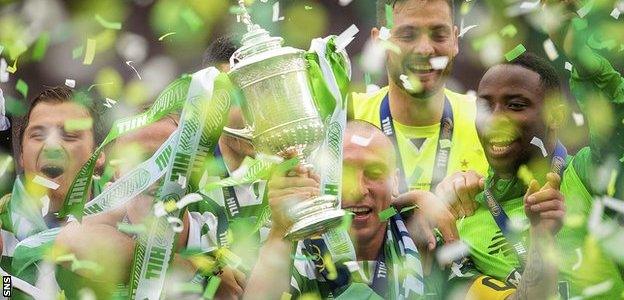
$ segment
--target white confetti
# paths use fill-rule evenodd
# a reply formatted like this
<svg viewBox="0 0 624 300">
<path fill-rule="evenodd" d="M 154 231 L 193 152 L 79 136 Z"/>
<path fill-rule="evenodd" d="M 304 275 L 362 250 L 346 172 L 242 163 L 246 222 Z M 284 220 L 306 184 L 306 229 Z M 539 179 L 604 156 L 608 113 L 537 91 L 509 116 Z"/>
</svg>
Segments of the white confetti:
<svg viewBox="0 0 624 300">
<path fill-rule="evenodd" d="M 460 240 L 456 242 L 442 246 L 437 252 L 436 255 L 438 262 L 442 265 L 447 265 L 452 262 L 467 256 L 469 253 L 469 248 L 467 244 Z"/>
<path fill-rule="evenodd" d="M 410 81 L 408 76 L 404 74 L 401 74 L 400 77 L 400 81 L 401 79 L 404 88 L 411 91 L 414 91 L 415 89 L 411 82 Z"/>
<path fill-rule="evenodd" d="M 59 288 L 57 283 L 55 279 L 55 265 L 49 261 L 43 260 L 37 264 L 38 269 L 38 273 L 37 278 L 35 282 L 35 287 L 41 290 L 44 295 L 46 295 L 41 298 L 36 298 L 43 300 L 50 300 L 57 299 L 52 295 L 57 295 Z"/>
<path fill-rule="evenodd" d="M 474 90 L 468 90 L 466 93 L 467 96 L 471 99 L 476 100 L 477 98 L 477 92 Z"/>
<path fill-rule="evenodd" d="M 36 175 L 34 179 L 33 178 L 33 182 L 40 185 L 54 190 L 58 189 L 59 186 L 60 185 L 46 178 Z"/>
<path fill-rule="evenodd" d="M 588 1 L 587 4 L 582 7 L 578 10 L 577 11 L 577 15 L 578 13 L 579 17 L 584 18 L 591 10 L 593 6 L 593 1 Z"/>
<path fill-rule="evenodd" d="M 350 138 L 351 143 L 364 147 L 367 147 L 370 143 L 371 142 L 373 137 L 372 136 L 368 138 L 366 138 L 355 134 Z"/>
<path fill-rule="evenodd" d="M 583 258 L 582 253 L 580 248 L 576 248 L 575 251 L 575 252 L 577 256 L 577 262 L 572 266 L 572 270 L 575 271 L 579 269 L 582 263 Z"/>
<path fill-rule="evenodd" d="M 526 9 L 528 10 L 536 8 L 540 4 L 540 0 L 533 2 L 525 1 L 520 4 L 520 8 L 522 9 Z"/>
<path fill-rule="evenodd" d="M 351 0 L 339 0 L 339 5 L 343 6 L 343 7 L 348 5 L 353 1 Z"/>
<path fill-rule="evenodd" d="M 75 88 L 75 80 L 71 79 L 66 79 L 65 81 L 65 85 L 71 88 Z"/>
<path fill-rule="evenodd" d="M 602 201 L 596 199 L 593 202 L 592 207 L 587 223 L 587 228 L 594 236 L 601 237 L 608 236 L 609 232 L 608 228 L 602 224 L 601 220 L 604 212 L 604 207 Z"/>
<path fill-rule="evenodd" d="M 610 290 L 613 286 L 614 285 L 613 280 L 608 280 L 601 283 L 585 288 L 582 293 L 584 297 L 591 297 L 599 295 L 604 293 Z"/>
<path fill-rule="evenodd" d="M 3 96 L 3 92 L 1 88 L 0 89 L 0 131 L 4 131 L 9 129 L 11 125 L 9 119 L 6 117 L 5 100 Z M 6 171 L 6 167 L 5 169 L 0 174 L 4 174 L 4 171 Z"/>
<path fill-rule="evenodd" d="M 381 73 L 385 64 L 386 49 L 378 42 L 370 40 L 365 44 L 362 54 L 361 60 L 360 60 L 363 71 L 368 73 L 375 74 Z"/>
<path fill-rule="evenodd" d="M 162 201 L 159 201 L 155 203 L 153 207 L 154 211 L 154 215 L 157 217 L 161 217 L 166 215 L 167 214 L 166 210 Z"/>
<path fill-rule="evenodd" d="M 366 93 L 370 94 L 376 92 L 380 90 L 380 87 L 378 85 L 374 84 L 370 84 L 366 86 Z"/>
<path fill-rule="evenodd" d="M 113 108 L 111 107 L 117 103 L 118 102 L 114 100 L 109 98 L 105 98 L 105 101 L 104 106 L 108 107 L 109 108 Z"/>
<path fill-rule="evenodd" d="M 140 75 L 137 70 L 136 70 L 134 66 L 131 65 L 132 61 L 126 61 L 126 64 L 132 68 L 138 77 L 140 81 L 141 80 L 142 80 L 141 76 Z"/>
<path fill-rule="evenodd" d="M 382 40 L 387 40 L 391 37 L 391 33 L 390 29 L 389 29 L 384 26 L 385 27 L 381 27 L 379 31 L 379 38 Z"/>
<path fill-rule="evenodd" d="M 583 126 L 584 124 L 584 115 L 581 113 L 574 112 L 573 111 L 572 116 L 577 127 L 578 126 Z"/>
<path fill-rule="evenodd" d="M 573 67 L 573 65 L 569 62 L 565 62 L 564 67 L 567 70 L 571 72 Z"/>
<path fill-rule="evenodd" d="M 284 19 L 283 15 L 282 17 L 279 16 L 280 12 L 280 6 L 279 2 L 275 2 L 273 5 L 272 9 L 273 9 L 272 21 L 274 22 L 278 22 L 279 21 L 284 20 Z"/>
<path fill-rule="evenodd" d="M 179 176 L 177 180 L 177 182 L 182 188 L 186 188 L 187 180 L 188 179 L 184 176 L 180 175 Z"/>
<path fill-rule="evenodd" d="M 183 224 L 182 220 L 179 219 L 179 218 L 171 216 L 169 216 L 168 215 L 167 220 L 172 227 L 172 228 L 174 232 L 178 233 L 182 232 L 184 227 Z"/>
<path fill-rule="evenodd" d="M 42 204 L 41 211 L 42 216 L 44 216 L 48 214 L 49 210 L 50 198 L 47 196 L 49 195 L 44 195 L 40 200 Z"/>
<path fill-rule="evenodd" d="M 340 51 L 346 49 L 347 46 L 354 40 L 355 36 L 359 31 L 358 27 L 353 24 L 350 26 L 335 39 L 336 49 L 336 51 Z"/>
<path fill-rule="evenodd" d="M 474 28 L 478 27 L 478 25 L 474 25 L 466 26 L 465 28 L 464 23 L 464 19 L 462 19 L 460 25 L 460 32 L 458 36 L 460 38 L 461 38 L 470 30 Z"/>
<path fill-rule="evenodd" d="M 189 204 L 201 201 L 204 198 L 199 194 L 195 193 L 191 193 L 191 194 L 186 195 L 183 197 L 177 202 L 176 203 L 176 207 L 181 210 L 182 209 Z"/>
<path fill-rule="evenodd" d="M 559 55 L 553 42 L 551 39 L 548 39 L 544 41 L 543 46 L 544 50 L 546 53 L 549 59 L 552 61 L 556 60 L 559 56 Z"/>
<path fill-rule="evenodd" d="M 610 16 L 614 18 L 614 19 L 618 19 L 621 13 L 621 12 L 616 6 L 610 14 Z"/>
<path fill-rule="evenodd" d="M 533 137 L 531 141 L 530 140 L 530 144 L 534 145 L 540 148 L 541 151 L 543 156 L 545 157 L 549 155 L 548 154 L 546 150 L 542 140 L 536 137 Z"/>
<path fill-rule="evenodd" d="M 13 159 L 11 156 L 8 156 L 4 161 L 0 167 L 0 177 L 2 177 L 6 172 L 10 164 L 12 163 Z"/>
<path fill-rule="evenodd" d="M 4 46 L 0 45 L 0 53 L 1 55 L 4 49 Z"/>
<path fill-rule="evenodd" d="M 624 201 L 609 197 L 605 196 L 603 199 L 604 206 L 616 211 L 619 213 L 624 215 Z"/>
<path fill-rule="evenodd" d="M 433 69 L 437 70 L 441 70 L 445 69 L 449 61 L 449 57 L 447 56 L 440 56 L 438 57 L 433 57 L 429 59 L 429 61 Z"/>
<path fill-rule="evenodd" d="M 0 82 L 4 83 L 9 81 L 9 74 L 7 71 L 7 66 L 8 66 L 4 58 L 1 58 L 0 61 Z"/>
</svg>

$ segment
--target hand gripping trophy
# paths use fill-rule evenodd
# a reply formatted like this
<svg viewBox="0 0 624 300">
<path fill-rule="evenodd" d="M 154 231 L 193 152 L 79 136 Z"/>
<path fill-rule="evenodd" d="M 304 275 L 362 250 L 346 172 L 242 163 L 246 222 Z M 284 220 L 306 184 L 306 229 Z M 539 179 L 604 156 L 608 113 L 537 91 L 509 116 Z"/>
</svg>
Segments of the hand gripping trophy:
<svg viewBox="0 0 624 300">
<path fill-rule="evenodd" d="M 242 46 L 230 57 L 231 70 L 228 74 L 232 80 L 243 92 L 242 109 L 247 128 L 240 130 L 225 128 L 224 133 L 250 140 L 259 154 L 263 153 L 281 156 L 294 151 L 302 164 L 307 164 L 306 160 L 314 150 L 320 147 L 325 137 L 325 127 L 315 104 L 310 86 L 307 61 L 303 50 L 282 46 L 284 40 L 280 37 L 271 37 L 268 32 L 252 22 L 243 0 L 238 1 L 243 12 L 242 21 L 248 28 L 242 39 Z M 290 207 L 288 211 L 294 222 L 286 237 L 291 240 L 299 240 L 320 234 L 340 224 L 345 213 L 339 206 L 338 197 L 331 195 L 323 195 L 303 200 Z"/>
</svg>

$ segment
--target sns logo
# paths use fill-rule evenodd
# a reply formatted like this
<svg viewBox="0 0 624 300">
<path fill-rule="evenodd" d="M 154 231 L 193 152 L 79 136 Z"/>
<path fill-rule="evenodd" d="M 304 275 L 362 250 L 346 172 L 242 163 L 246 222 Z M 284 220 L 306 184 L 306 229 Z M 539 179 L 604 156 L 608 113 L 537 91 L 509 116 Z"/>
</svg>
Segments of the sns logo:
<svg viewBox="0 0 624 300">
<path fill-rule="evenodd" d="M 2 293 L 4 297 L 11 297 L 12 285 L 12 281 L 11 276 L 2 276 L 3 282 L 3 286 Z"/>
</svg>

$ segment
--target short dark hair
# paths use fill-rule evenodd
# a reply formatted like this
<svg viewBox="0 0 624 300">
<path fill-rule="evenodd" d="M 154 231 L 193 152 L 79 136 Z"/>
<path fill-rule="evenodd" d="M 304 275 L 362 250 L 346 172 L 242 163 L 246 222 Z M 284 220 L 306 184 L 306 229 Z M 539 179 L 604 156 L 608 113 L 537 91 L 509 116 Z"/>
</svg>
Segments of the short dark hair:
<svg viewBox="0 0 624 300">
<path fill-rule="evenodd" d="M 214 66 L 218 64 L 225 63 L 229 63 L 229 59 L 238 48 L 238 43 L 236 43 L 234 37 L 230 35 L 225 36 L 221 36 L 212 42 L 205 51 L 203 56 L 202 67 Z"/>
<path fill-rule="evenodd" d="M 376 11 L 377 25 L 381 27 L 386 25 L 386 5 L 390 5 L 393 9 L 397 3 L 405 2 L 410 0 L 376 0 Z M 451 19 L 453 20 L 455 19 L 454 15 L 455 13 L 454 0 L 445 0 L 449 6 L 451 10 Z M 425 1 L 431 1 L 427 0 Z"/>
<path fill-rule="evenodd" d="M 505 62 L 504 64 L 521 66 L 536 73 L 540 75 L 540 80 L 546 92 L 552 92 L 559 93 L 561 89 L 561 82 L 557 73 L 555 69 L 550 62 L 543 58 L 531 52 L 525 52 L 513 60 L 509 62 Z"/>
<path fill-rule="evenodd" d="M 23 122 L 19 129 L 19 139 L 20 147 L 22 147 L 24 133 L 29 123 L 31 114 L 35 107 L 40 103 L 48 103 L 57 104 L 67 102 L 73 102 L 83 106 L 88 110 L 90 116 L 93 120 L 93 124 L 92 128 L 94 140 L 94 145 L 97 147 L 101 140 L 101 129 L 102 125 L 100 122 L 100 117 L 91 98 L 86 94 L 81 92 L 75 93 L 67 87 L 63 86 L 57 86 L 46 89 L 36 96 L 30 103 L 29 109 Z"/>
</svg>

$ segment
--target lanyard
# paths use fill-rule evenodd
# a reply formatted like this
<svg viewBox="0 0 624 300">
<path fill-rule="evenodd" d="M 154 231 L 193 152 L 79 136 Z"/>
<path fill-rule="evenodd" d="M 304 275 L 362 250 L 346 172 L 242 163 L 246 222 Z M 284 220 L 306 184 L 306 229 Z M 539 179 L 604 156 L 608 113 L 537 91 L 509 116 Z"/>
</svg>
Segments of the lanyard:
<svg viewBox="0 0 624 300">
<path fill-rule="evenodd" d="M 440 129 L 433 170 L 430 186 L 430 190 L 434 190 L 438 183 L 446 176 L 451 147 L 442 147 L 440 141 L 445 140 L 452 141 L 454 126 L 454 118 L 452 108 L 448 98 L 445 97 L 444 110 L 440 122 Z M 390 138 L 394 145 L 399 161 L 399 169 L 401 180 L 399 184 L 399 192 L 403 193 L 408 191 L 409 186 L 403 165 L 403 163 L 395 132 L 393 120 L 390 109 L 388 93 L 381 102 L 380 113 L 380 123 L 382 127 L 382 131 Z"/>
<path fill-rule="evenodd" d="M 526 261 L 527 252 L 519 234 L 511 231 L 508 229 L 509 218 L 500 204 L 496 199 L 491 191 L 491 186 L 485 189 L 484 193 L 485 197 L 485 201 L 491 214 L 502 233 L 505 238 L 511 243 L 514 250 L 518 256 L 520 261 L 522 270 Z M 551 166 L 551 170 L 556 173 L 562 178 L 566 166 L 565 163 L 565 159 L 567 155 L 567 151 L 561 142 L 558 141 L 554 151 Z"/>
<path fill-rule="evenodd" d="M 233 220 L 240 214 L 241 208 L 235 191 L 234 186 L 226 186 L 222 188 L 224 200 L 224 204 L 229 220 Z M 224 179 L 229 173 L 226 164 L 219 145 L 217 144 L 214 154 L 216 159 L 218 160 L 221 165 L 220 167 L 223 169 L 224 173 L 222 174 Z"/>
</svg>

